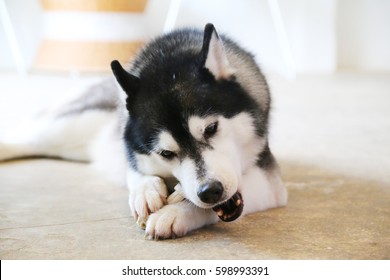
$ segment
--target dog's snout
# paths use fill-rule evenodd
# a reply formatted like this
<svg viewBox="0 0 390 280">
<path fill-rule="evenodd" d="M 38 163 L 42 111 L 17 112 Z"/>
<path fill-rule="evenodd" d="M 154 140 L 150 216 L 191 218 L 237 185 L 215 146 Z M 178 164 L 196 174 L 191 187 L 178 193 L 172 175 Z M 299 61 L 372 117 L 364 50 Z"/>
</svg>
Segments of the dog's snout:
<svg viewBox="0 0 390 280">
<path fill-rule="evenodd" d="M 211 181 L 207 183 L 202 185 L 199 190 L 197 194 L 200 199 L 202 202 L 210 204 L 217 203 L 220 199 L 223 193 L 223 187 L 220 181 Z"/>
</svg>

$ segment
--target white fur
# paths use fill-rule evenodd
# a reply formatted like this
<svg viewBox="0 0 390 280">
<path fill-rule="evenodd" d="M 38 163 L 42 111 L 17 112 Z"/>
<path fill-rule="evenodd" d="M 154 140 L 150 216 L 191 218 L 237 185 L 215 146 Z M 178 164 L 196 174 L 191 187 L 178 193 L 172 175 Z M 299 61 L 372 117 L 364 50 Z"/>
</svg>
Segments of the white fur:
<svg viewBox="0 0 390 280">
<path fill-rule="evenodd" d="M 141 228 L 145 228 L 146 222 L 150 214 L 155 212 L 164 206 L 167 202 L 167 198 L 168 194 L 166 186 L 164 182 L 160 177 L 154 176 L 146 176 L 138 173 L 131 168 L 129 168 L 127 172 L 127 182 L 129 190 L 129 205 L 131 213 L 136 220 L 138 224 Z"/>
<path fill-rule="evenodd" d="M 190 158 L 186 158 L 179 164 L 175 166 L 173 170 L 173 174 L 178 180 L 180 182 L 182 191 L 185 197 L 194 203 L 194 204 L 199 206 L 204 204 L 197 198 L 198 189 L 202 183 L 198 181 L 196 171 L 196 165 L 194 161 Z"/>
<path fill-rule="evenodd" d="M 166 131 L 162 131 L 158 136 L 158 140 L 157 142 L 156 149 L 157 151 L 162 150 L 166 150 L 178 153 L 180 149 L 179 146 L 170 133 Z"/>
<path fill-rule="evenodd" d="M 164 177 L 171 177 L 172 175 L 172 165 L 177 161 L 170 162 L 165 160 L 156 152 L 152 152 L 150 155 L 138 154 L 135 155 L 138 170 L 144 174 L 148 174 L 153 175 Z"/>
<path fill-rule="evenodd" d="M 183 236 L 188 233 L 188 232 L 210 224 L 216 223 L 218 219 L 217 215 L 210 209 L 203 209 L 195 206 L 191 203 L 187 201 L 181 201 L 174 204 L 170 204 L 164 207 L 159 211 L 151 215 L 148 220 L 146 227 L 145 234 L 148 239 L 153 239 L 157 240 L 160 239 L 173 238 Z"/>
<path fill-rule="evenodd" d="M 287 201 L 287 192 L 281 180 L 279 172 L 277 170 L 272 172 L 266 171 L 256 166 L 248 169 L 243 175 L 242 184 L 240 190 L 243 197 L 244 205 L 244 215 L 255 212 L 286 205 Z"/>
<path fill-rule="evenodd" d="M 204 138 L 203 135 L 205 130 L 207 126 L 217 121 L 218 117 L 214 115 L 210 115 L 203 118 L 198 116 L 191 116 L 188 121 L 188 123 L 189 129 L 191 134 L 196 140 L 204 142 Z"/>
<path fill-rule="evenodd" d="M 105 126 L 115 120 L 115 113 L 111 113 L 103 111 L 91 111 L 80 114 L 57 118 L 51 115 L 42 115 L 34 119 L 27 121 L 12 131 L 1 140 L 3 148 L 0 152 L 0 160 L 25 156 L 43 155 L 81 161 L 88 161 L 92 160 L 90 148 L 92 144 L 98 137 L 98 135 Z"/>
<path fill-rule="evenodd" d="M 236 192 L 240 181 L 241 181 L 241 169 L 239 149 L 240 148 L 236 143 L 234 137 L 229 132 L 225 130 L 228 127 L 224 127 L 212 140 L 213 149 L 208 149 L 203 152 L 202 155 L 205 162 L 208 180 L 215 180 L 222 183 L 224 190 L 221 200 L 227 200 Z M 224 125 L 220 124 L 219 126 L 221 127 Z"/>
<path fill-rule="evenodd" d="M 126 187 L 126 172 L 128 165 L 126 158 L 126 153 L 124 144 L 121 135 L 118 133 L 119 125 L 116 118 L 109 121 L 93 139 L 89 147 L 88 153 L 90 154 L 90 159 L 92 166 L 103 174 L 112 182 L 122 187 Z"/>
</svg>

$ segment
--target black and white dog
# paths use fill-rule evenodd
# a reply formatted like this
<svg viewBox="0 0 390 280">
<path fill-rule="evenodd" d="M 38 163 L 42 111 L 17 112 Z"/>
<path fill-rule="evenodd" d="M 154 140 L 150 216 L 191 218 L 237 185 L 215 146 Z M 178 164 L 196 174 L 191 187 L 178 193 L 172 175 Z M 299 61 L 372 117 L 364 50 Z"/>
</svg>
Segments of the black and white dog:
<svg viewBox="0 0 390 280">
<path fill-rule="evenodd" d="M 145 229 L 147 238 L 162 239 L 183 236 L 189 231 L 221 221 L 233 221 L 241 215 L 285 205 L 287 201 L 287 192 L 280 177 L 278 167 L 268 145 L 268 120 L 270 105 L 270 95 L 266 81 L 251 55 L 225 36 L 218 36 L 213 24 L 207 24 L 204 31 L 186 29 L 175 31 L 157 38 L 146 45 L 139 53 L 126 70 L 115 60 L 111 66 L 119 88 L 113 79 L 93 87 L 72 101 L 47 111 L 29 124 L 17 130 L 14 138 L 0 143 L 0 160 L 30 156 L 54 156 L 66 159 L 89 161 L 117 183 L 128 185 L 130 209 L 139 226 Z"/>
</svg>

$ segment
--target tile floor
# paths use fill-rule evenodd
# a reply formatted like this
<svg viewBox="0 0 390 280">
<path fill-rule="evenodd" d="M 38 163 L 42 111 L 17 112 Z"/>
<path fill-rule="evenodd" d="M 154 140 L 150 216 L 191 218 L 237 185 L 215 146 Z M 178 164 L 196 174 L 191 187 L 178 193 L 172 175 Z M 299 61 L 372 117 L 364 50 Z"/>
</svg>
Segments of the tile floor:
<svg viewBox="0 0 390 280">
<path fill-rule="evenodd" d="M 184 238 L 159 242 L 144 240 L 143 232 L 136 227 L 129 215 L 126 190 L 114 186 L 85 164 L 43 159 L 13 161 L 0 164 L 0 259 L 258 259 L 390 259 L 390 74 L 350 73 L 339 73 L 335 75 L 300 76 L 293 82 L 270 76 L 270 82 L 274 98 L 272 118 L 271 147 L 279 160 L 290 196 L 287 207 L 250 215 L 230 224 L 222 223 L 196 231 Z M 0 137 L 17 123 L 70 91 L 100 79 L 92 76 L 72 77 L 45 75 L 35 75 L 19 77 L 12 74 L 0 73 Z"/>
</svg>

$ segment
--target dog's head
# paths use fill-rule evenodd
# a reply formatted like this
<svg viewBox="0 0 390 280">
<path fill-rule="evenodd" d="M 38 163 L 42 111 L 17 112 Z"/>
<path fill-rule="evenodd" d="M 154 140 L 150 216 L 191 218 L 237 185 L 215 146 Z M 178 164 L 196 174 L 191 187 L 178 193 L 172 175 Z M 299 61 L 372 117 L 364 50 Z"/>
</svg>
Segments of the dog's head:
<svg viewBox="0 0 390 280">
<path fill-rule="evenodd" d="M 126 94 L 126 105 L 129 116 L 124 137 L 128 150 L 130 161 L 134 168 L 145 174 L 157 175 L 164 178 L 175 177 L 181 184 L 185 197 L 201 208 L 211 208 L 231 198 L 241 187 L 241 176 L 246 167 L 255 161 L 264 144 L 256 123 L 259 108 L 256 103 L 236 80 L 221 40 L 212 24 L 207 24 L 203 36 L 203 44 L 197 46 L 192 42 L 185 41 L 185 36 L 180 37 L 187 48 L 168 48 L 176 38 L 174 34 L 164 38 L 165 42 L 157 41 L 150 43 L 138 58 L 143 64 L 136 76 L 125 71 L 117 61 L 113 61 L 111 65 L 115 77 Z M 193 33 L 194 37 L 200 33 Z"/>
</svg>

